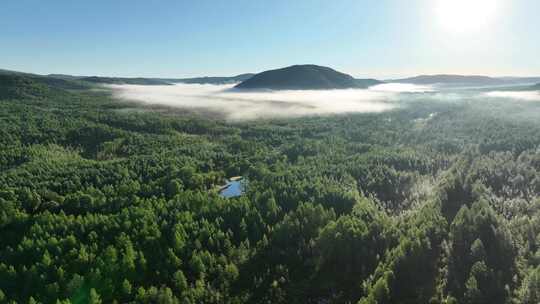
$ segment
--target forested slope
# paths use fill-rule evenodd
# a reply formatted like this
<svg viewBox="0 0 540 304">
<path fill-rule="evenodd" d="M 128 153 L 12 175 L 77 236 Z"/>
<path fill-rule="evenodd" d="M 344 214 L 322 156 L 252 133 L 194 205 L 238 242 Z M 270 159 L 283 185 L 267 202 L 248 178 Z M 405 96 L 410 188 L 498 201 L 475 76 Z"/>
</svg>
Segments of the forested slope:
<svg viewBox="0 0 540 304">
<path fill-rule="evenodd" d="M 396 303 L 538 303 L 540 299 L 540 127 L 537 120 L 540 107 L 535 103 L 509 104 L 505 102 L 417 102 L 382 114 L 363 114 L 230 123 L 181 114 L 168 114 L 113 99 L 105 92 L 67 90 L 57 85 L 19 78 L 1 80 L 0 101 L 0 303 Z M 227 177 L 242 175 L 249 181 L 246 193 L 238 198 L 224 199 L 215 190 Z"/>
</svg>

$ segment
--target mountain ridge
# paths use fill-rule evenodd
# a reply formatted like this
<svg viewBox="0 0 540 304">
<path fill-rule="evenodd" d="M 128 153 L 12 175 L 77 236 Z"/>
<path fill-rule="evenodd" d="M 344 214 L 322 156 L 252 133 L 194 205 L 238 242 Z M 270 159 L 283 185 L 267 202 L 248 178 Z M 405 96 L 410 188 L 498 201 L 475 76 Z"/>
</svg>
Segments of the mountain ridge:
<svg viewBox="0 0 540 304">
<path fill-rule="evenodd" d="M 242 82 L 250 78 L 256 74 L 253 73 L 246 73 L 233 76 L 206 76 L 202 77 L 184 78 L 165 78 L 162 80 L 168 81 L 174 83 L 200 84 L 226 84 Z"/>
<path fill-rule="evenodd" d="M 494 77 L 482 75 L 470 75 L 448 74 L 433 74 L 429 75 L 420 75 L 412 77 L 398 79 L 388 80 L 388 82 L 395 83 L 407 83 L 419 85 L 452 85 L 456 86 L 463 85 L 476 85 L 480 86 L 501 85 L 508 85 L 530 83 L 535 83 L 540 81 L 540 77 Z"/>
<path fill-rule="evenodd" d="M 147 85 L 169 85 L 178 83 L 195 84 L 232 84 L 239 83 L 236 88 L 247 88 L 247 84 L 241 84 L 256 76 L 268 72 L 278 71 L 294 67 L 314 67 L 328 72 L 341 74 L 343 82 L 337 85 L 322 85 L 319 89 L 338 88 L 364 88 L 383 83 L 407 83 L 421 85 L 466 86 L 501 86 L 528 85 L 530 89 L 540 90 L 540 77 L 496 77 L 481 75 L 435 74 L 429 74 L 397 79 L 393 79 L 381 81 L 376 79 L 358 79 L 330 68 L 311 64 L 305 65 L 295 65 L 284 68 L 266 71 L 257 74 L 251 73 L 245 73 L 233 76 L 209 76 L 185 78 L 127 77 L 87 76 L 80 76 L 65 74 L 53 74 L 43 75 L 4 69 L 0 69 L 0 75 L 16 75 L 30 77 L 39 81 L 56 82 L 55 85 L 64 86 L 70 88 L 92 84 L 124 84 Z M 317 89 L 314 85 L 298 89 Z M 259 89 L 273 89 L 270 87 L 259 87 Z M 294 89 L 294 85 L 288 85 Z M 287 85 L 283 85 L 280 87 L 287 87 Z"/>
<path fill-rule="evenodd" d="M 121 84 L 144 85 L 171 85 L 171 83 L 159 79 L 147 78 L 139 78 L 137 77 L 133 78 L 111 77 L 90 76 L 86 77 L 79 78 L 79 80 L 100 84 Z"/>
</svg>

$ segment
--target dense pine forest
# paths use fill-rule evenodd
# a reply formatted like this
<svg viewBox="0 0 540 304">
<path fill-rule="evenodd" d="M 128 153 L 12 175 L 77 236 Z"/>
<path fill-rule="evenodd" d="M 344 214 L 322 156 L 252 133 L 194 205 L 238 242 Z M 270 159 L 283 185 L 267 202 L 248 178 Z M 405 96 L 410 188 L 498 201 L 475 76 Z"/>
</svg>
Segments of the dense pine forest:
<svg viewBox="0 0 540 304">
<path fill-rule="evenodd" d="M 540 302 L 540 104 L 532 102 L 513 102 L 501 99 L 471 100 L 413 100 L 387 112 L 230 122 L 211 115 L 115 100 L 109 90 L 84 81 L 14 74 L 0 75 L 0 303 L 347 303 L 370 304 L 536 304 Z M 217 190 L 231 176 L 242 176 L 247 182 L 242 196 L 222 198 Z"/>
</svg>

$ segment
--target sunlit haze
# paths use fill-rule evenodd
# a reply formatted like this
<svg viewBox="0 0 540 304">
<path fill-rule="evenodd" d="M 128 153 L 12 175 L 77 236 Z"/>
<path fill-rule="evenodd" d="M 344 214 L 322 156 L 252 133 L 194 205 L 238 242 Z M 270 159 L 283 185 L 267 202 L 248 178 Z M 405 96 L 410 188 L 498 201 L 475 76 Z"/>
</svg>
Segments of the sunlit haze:
<svg viewBox="0 0 540 304">
<path fill-rule="evenodd" d="M 1 68 L 39 73 L 58 73 L 82 75 L 166 77 L 224 76 L 264 70 L 302 63 L 310 63 L 329 66 L 357 77 L 372 77 L 380 79 L 440 73 L 510 76 L 538 76 L 540 72 L 540 39 L 535 39 L 540 25 L 540 0 L 395 0 L 367 1 L 347 0 L 335 1 L 311 0 L 258 2 L 245 0 L 231 1 L 104 1 L 52 1 L 24 0 L 0 2 L 0 36 L 2 40 L 0 51 Z"/>
<path fill-rule="evenodd" d="M 489 31 L 489 27 L 494 25 L 495 22 L 500 22 L 497 18 L 503 17 L 501 11 L 500 2 L 505 0 L 435 0 L 435 16 L 442 27 L 447 31 L 455 33 L 463 33 L 472 32 L 476 34 L 482 30 Z"/>
</svg>

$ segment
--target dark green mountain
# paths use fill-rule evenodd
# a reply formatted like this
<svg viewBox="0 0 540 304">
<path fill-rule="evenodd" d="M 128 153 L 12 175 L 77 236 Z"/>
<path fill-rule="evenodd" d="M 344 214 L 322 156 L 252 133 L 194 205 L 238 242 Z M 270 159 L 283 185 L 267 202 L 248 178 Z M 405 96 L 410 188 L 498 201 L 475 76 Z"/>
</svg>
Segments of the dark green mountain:
<svg viewBox="0 0 540 304">
<path fill-rule="evenodd" d="M 382 82 L 370 79 L 356 79 L 349 75 L 339 72 L 327 67 L 312 65 L 295 65 L 289 67 L 267 71 L 257 74 L 236 86 L 236 88 L 243 89 L 267 89 L 278 90 L 333 89 L 358 88 L 365 88 Z"/>
</svg>

